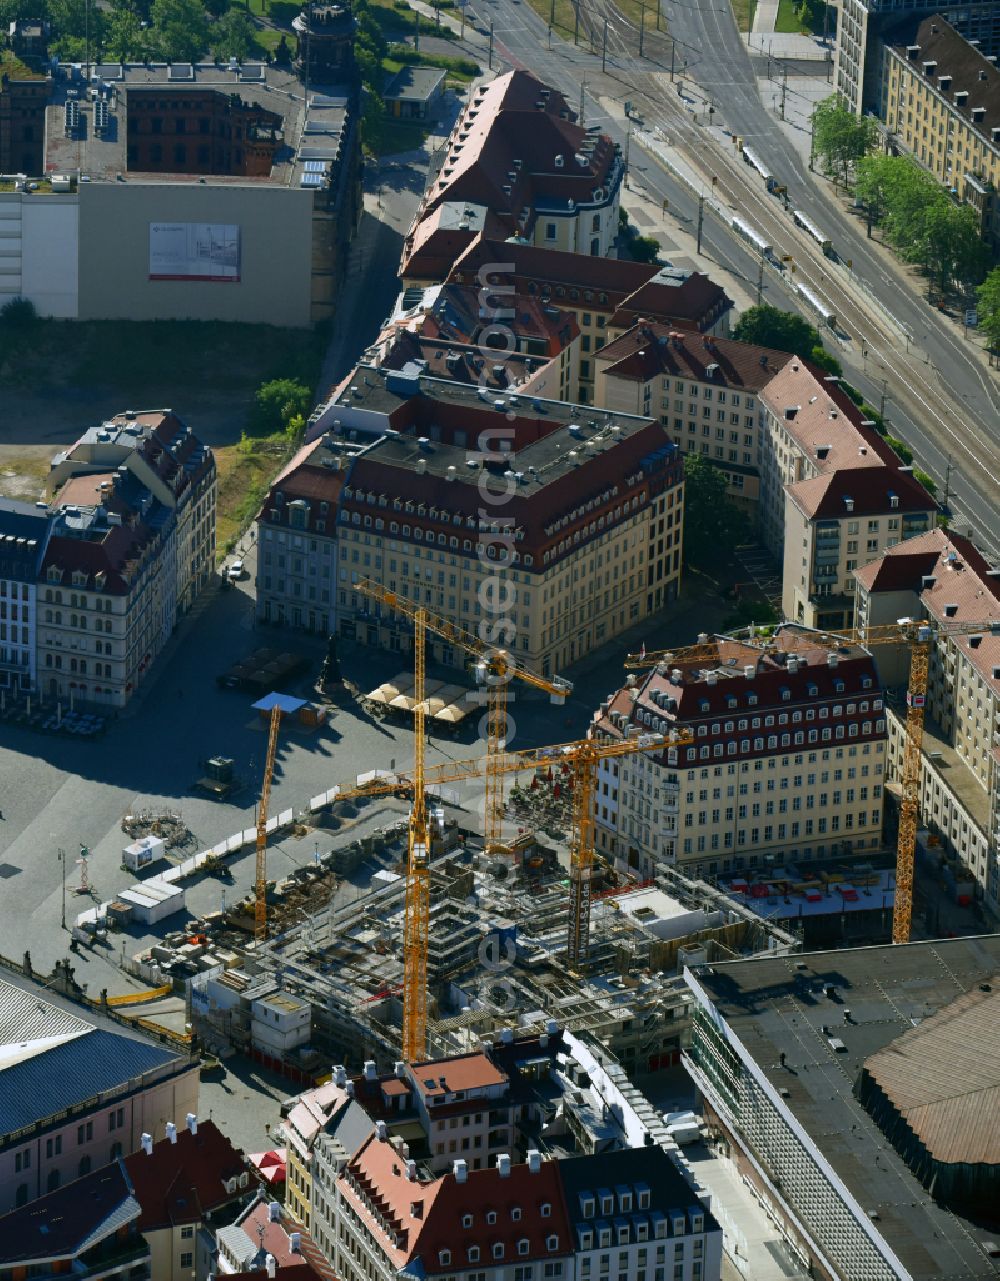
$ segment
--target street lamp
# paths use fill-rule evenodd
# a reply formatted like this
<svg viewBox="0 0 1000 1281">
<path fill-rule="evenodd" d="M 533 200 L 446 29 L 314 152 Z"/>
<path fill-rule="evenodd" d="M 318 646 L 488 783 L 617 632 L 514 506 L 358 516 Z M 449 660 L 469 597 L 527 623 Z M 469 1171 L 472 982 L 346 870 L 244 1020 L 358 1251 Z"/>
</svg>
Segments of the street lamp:
<svg viewBox="0 0 1000 1281">
<path fill-rule="evenodd" d="M 57 857 L 62 866 L 61 873 L 61 890 L 62 898 L 61 925 L 62 929 L 66 930 L 66 884 L 65 880 L 66 872 L 66 854 L 64 848 L 59 848 L 57 852 Z"/>
</svg>

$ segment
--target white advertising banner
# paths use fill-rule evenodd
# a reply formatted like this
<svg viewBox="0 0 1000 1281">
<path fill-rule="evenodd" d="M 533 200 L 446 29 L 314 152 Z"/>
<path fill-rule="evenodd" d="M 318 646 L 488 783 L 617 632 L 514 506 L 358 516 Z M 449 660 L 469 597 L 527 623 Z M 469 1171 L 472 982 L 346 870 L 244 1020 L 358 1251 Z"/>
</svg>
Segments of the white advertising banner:
<svg viewBox="0 0 1000 1281">
<path fill-rule="evenodd" d="M 197 281 L 231 283 L 240 282 L 240 226 L 235 224 L 155 222 L 149 225 L 149 280 Z"/>
</svg>

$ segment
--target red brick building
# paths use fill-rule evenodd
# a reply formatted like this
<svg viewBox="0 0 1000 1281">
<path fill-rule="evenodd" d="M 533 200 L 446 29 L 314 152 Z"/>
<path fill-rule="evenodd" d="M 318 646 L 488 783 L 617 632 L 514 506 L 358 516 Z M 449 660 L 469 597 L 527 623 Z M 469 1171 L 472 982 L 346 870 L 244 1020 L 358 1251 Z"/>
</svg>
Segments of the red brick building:
<svg viewBox="0 0 1000 1281">
<path fill-rule="evenodd" d="M 0 53 L 0 173 L 21 173 L 38 178 L 44 171 L 45 113 L 51 85 L 47 78 L 28 74 L 19 75 L 17 69 L 24 71 L 22 65 L 8 60 Z"/>
<path fill-rule="evenodd" d="M 236 94 L 208 88 L 160 86 L 146 88 L 130 87 L 127 92 L 127 167 L 129 172 L 160 172 L 268 178 L 282 139 L 282 116 Z"/>
</svg>

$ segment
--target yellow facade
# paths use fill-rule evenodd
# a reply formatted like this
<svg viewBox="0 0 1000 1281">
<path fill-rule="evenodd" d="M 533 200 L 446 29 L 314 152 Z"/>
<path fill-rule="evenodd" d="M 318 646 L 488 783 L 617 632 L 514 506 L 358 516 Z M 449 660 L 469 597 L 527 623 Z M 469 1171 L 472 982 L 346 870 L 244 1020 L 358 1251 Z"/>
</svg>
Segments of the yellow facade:
<svg viewBox="0 0 1000 1281">
<path fill-rule="evenodd" d="M 480 626 L 497 629 L 496 642 L 507 644 L 529 667 L 552 675 L 663 607 L 679 591 L 683 526 L 683 485 L 677 485 L 580 549 L 537 573 L 518 568 L 500 569 L 506 588 L 505 608 L 498 613 L 491 608 L 499 567 L 473 553 L 465 557 L 353 529 L 341 530 L 339 608 L 342 631 L 346 621 L 359 640 L 388 649 L 409 647 L 409 636 L 394 617 L 357 619 L 368 603 L 348 585 L 364 575 L 479 634 Z M 427 638 L 440 660 L 462 666 L 465 657 Z"/>
<path fill-rule="evenodd" d="M 1000 185 L 1000 144 L 991 141 L 991 127 L 970 120 L 961 105 L 963 89 L 942 72 L 934 79 L 927 78 L 920 60 L 912 61 L 892 48 L 886 52 L 885 122 L 895 141 L 959 198 L 983 212 L 983 240 L 1000 247 L 1000 226 L 995 207 L 995 191 Z M 944 82 L 949 87 L 942 89 L 938 82 Z"/>
</svg>

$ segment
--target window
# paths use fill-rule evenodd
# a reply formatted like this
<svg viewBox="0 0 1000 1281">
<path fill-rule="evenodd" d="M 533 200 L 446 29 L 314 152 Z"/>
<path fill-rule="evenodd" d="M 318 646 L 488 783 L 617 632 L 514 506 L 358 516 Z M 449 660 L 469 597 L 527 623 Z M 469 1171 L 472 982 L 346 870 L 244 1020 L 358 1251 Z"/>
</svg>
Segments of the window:
<svg viewBox="0 0 1000 1281">
<path fill-rule="evenodd" d="M 546 240 L 555 240 L 557 237 L 557 225 L 552 222 L 546 223 L 545 234 Z"/>
<path fill-rule="evenodd" d="M 180 1258 L 180 1265 L 181 1269 L 191 1269 L 193 1266 L 193 1252 L 182 1252 Z"/>
<path fill-rule="evenodd" d="M 182 1240 L 188 1240 L 193 1239 L 194 1230 L 193 1225 L 186 1225 L 181 1228 L 180 1236 Z"/>
<path fill-rule="evenodd" d="M 540 1209 L 541 1217 L 546 1218 L 551 1217 L 551 1212 L 552 1208 L 550 1203 L 542 1203 Z"/>
</svg>

